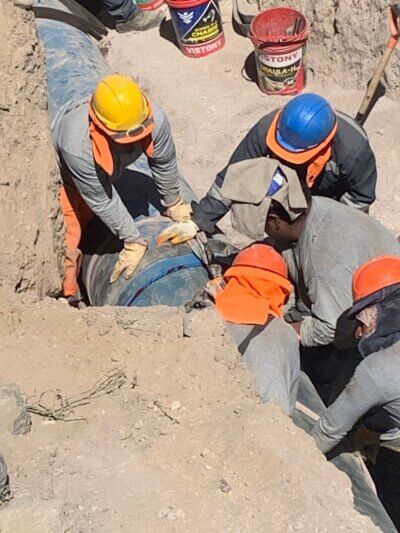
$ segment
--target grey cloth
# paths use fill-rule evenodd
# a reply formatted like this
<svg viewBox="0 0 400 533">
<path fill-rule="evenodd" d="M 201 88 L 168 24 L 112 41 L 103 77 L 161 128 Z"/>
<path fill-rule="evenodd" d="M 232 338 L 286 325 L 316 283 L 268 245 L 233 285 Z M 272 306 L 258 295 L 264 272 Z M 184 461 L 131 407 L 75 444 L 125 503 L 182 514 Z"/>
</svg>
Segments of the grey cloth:
<svg viewBox="0 0 400 533">
<path fill-rule="evenodd" d="M 108 13 L 113 17 L 116 22 L 125 22 L 133 18 L 140 11 L 136 4 L 133 0 L 99 0 L 105 7 Z"/>
<path fill-rule="evenodd" d="M 313 435 L 319 448 L 325 453 L 334 447 L 353 427 L 358 420 L 365 417 L 365 422 L 368 427 L 383 432 L 387 430 L 400 429 L 400 341 L 391 346 L 368 356 L 357 367 L 351 380 L 333 404 L 327 408 L 313 429 Z M 377 420 L 381 422 L 386 418 L 389 422 L 388 427 L 376 427 Z"/>
<path fill-rule="evenodd" d="M 312 204 L 299 241 L 290 248 L 282 252 L 288 266 L 289 272 L 296 289 L 296 307 L 302 312 L 304 319 L 301 324 L 301 342 L 303 346 L 308 347 L 327 345 L 333 342 L 339 348 L 350 348 L 355 344 L 354 335 L 354 322 L 343 316 L 352 304 L 352 277 L 355 270 L 371 258 L 386 254 L 400 255 L 400 247 L 394 236 L 381 224 L 368 215 L 327 198 L 313 197 Z"/>
<path fill-rule="evenodd" d="M 79 102 L 70 102 L 56 116 L 51 125 L 56 150 L 62 170 L 63 181 L 68 185 L 73 183 L 89 207 L 97 217 L 101 219 L 110 230 L 122 240 L 131 241 L 137 240 L 140 235 L 135 223 L 118 194 L 112 183 L 122 172 L 126 168 L 133 170 L 140 168 L 140 159 L 147 159 L 163 203 L 166 206 L 173 204 L 179 197 L 179 174 L 177 166 L 175 148 L 167 117 L 159 106 L 153 103 L 153 110 L 155 125 L 152 136 L 154 144 L 154 154 L 153 158 L 147 158 L 138 143 L 119 149 L 113 153 L 115 170 L 114 175 L 111 179 L 95 165 L 89 134 L 88 107 L 88 99 L 84 98 Z"/>
<path fill-rule="evenodd" d="M 267 216 L 272 200 L 279 202 L 284 208 L 291 220 L 295 220 L 308 206 L 298 178 L 294 170 L 272 159 L 262 157 L 259 158 L 241 161 L 228 166 L 223 184 L 220 190 L 221 198 L 228 198 L 231 208 L 231 218 L 233 228 L 243 235 L 255 240 L 262 240 L 265 236 L 265 228 Z M 214 188 L 218 188 L 215 183 Z"/>
<path fill-rule="evenodd" d="M 264 402 L 270 401 L 278 404 L 290 416 L 294 411 L 300 374 L 299 343 L 294 329 L 279 318 L 274 318 L 264 326 L 241 325 L 227 322 L 227 327 L 242 356 L 243 362 L 253 374 L 257 391 Z"/>
</svg>

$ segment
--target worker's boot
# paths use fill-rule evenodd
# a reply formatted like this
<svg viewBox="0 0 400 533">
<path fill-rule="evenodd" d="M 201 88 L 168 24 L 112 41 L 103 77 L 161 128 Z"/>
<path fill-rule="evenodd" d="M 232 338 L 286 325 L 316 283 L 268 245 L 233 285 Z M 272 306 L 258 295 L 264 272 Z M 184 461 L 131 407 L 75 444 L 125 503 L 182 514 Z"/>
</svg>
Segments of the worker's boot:
<svg viewBox="0 0 400 533">
<path fill-rule="evenodd" d="M 160 26 L 164 20 L 166 16 L 166 8 L 164 7 L 154 11 L 145 11 L 139 10 L 137 14 L 131 19 L 127 21 L 123 22 L 116 22 L 115 27 L 116 31 L 120 33 L 124 33 L 134 31 L 143 31 Z"/>
</svg>

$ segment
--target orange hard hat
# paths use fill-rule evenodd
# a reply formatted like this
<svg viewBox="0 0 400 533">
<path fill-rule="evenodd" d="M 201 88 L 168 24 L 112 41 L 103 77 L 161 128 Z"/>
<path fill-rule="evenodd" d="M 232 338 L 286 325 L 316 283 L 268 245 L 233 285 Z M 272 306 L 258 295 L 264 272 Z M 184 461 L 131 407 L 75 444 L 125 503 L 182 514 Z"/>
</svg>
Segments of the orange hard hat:
<svg viewBox="0 0 400 533">
<path fill-rule="evenodd" d="M 239 252 L 232 264 L 232 267 L 242 266 L 259 268 L 261 269 L 270 271 L 286 278 L 288 277 L 288 273 L 287 266 L 282 256 L 277 252 L 271 246 L 263 244 L 254 244 L 249 247 Z"/>
<path fill-rule="evenodd" d="M 353 305 L 347 314 L 348 318 L 352 318 L 364 308 L 376 302 L 376 293 L 385 288 L 400 283 L 400 257 L 392 255 L 384 255 L 372 259 L 365 263 L 356 270 L 353 275 L 352 291 L 353 295 Z"/>
</svg>

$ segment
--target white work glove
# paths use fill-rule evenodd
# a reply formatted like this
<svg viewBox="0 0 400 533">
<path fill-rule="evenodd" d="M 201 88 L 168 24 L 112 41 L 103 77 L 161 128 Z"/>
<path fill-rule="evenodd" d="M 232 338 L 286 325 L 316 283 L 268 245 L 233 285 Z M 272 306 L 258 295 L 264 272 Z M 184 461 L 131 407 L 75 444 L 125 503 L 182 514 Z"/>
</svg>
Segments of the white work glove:
<svg viewBox="0 0 400 533">
<path fill-rule="evenodd" d="M 157 244 L 160 244 L 169 241 L 173 244 L 179 244 L 187 241 L 195 237 L 199 229 L 197 225 L 191 220 L 188 220 L 183 222 L 176 222 L 169 226 L 160 233 L 157 238 Z"/>
<path fill-rule="evenodd" d="M 124 242 L 124 246 L 119 255 L 110 278 L 110 284 L 114 283 L 125 270 L 125 279 L 131 278 L 140 262 L 145 254 L 148 246 L 145 240 L 140 242 L 136 241 L 137 242 Z"/>
<path fill-rule="evenodd" d="M 167 216 L 174 222 L 184 222 L 190 220 L 191 218 L 192 209 L 190 205 L 186 203 L 180 198 L 176 203 L 166 209 L 165 214 Z"/>
</svg>

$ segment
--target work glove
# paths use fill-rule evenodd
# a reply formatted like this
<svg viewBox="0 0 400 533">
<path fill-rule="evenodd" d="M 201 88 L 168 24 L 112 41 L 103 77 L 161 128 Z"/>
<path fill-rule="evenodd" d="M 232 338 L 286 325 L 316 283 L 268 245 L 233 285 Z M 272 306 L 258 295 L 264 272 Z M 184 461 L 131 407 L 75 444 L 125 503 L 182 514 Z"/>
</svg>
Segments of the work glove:
<svg viewBox="0 0 400 533">
<path fill-rule="evenodd" d="M 165 215 L 169 217 L 172 221 L 177 222 L 184 222 L 190 220 L 191 218 L 192 209 L 190 205 L 186 203 L 180 198 L 177 203 L 173 205 L 168 207 L 165 212 Z"/>
<path fill-rule="evenodd" d="M 195 237 L 199 229 L 197 225 L 191 220 L 188 220 L 183 222 L 176 222 L 165 229 L 158 235 L 157 240 L 157 244 L 160 244 L 169 241 L 173 244 L 179 244 L 187 241 Z"/>
<path fill-rule="evenodd" d="M 145 240 L 140 242 L 124 242 L 124 246 L 119 255 L 110 278 L 110 284 L 114 283 L 120 276 L 125 271 L 125 279 L 131 278 L 146 252 L 148 244 Z"/>
<path fill-rule="evenodd" d="M 376 432 L 371 430 L 362 424 L 355 430 L 354 430 L 350 436 L 350 441 L 352 445 L 353 451 L 357 452 L 361 455 L 364 460 L 369 460 L 372 464 L 376 464 L 378 454 L 380 450 L 380 434 Z"/>
</svg>

